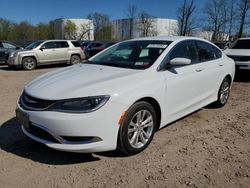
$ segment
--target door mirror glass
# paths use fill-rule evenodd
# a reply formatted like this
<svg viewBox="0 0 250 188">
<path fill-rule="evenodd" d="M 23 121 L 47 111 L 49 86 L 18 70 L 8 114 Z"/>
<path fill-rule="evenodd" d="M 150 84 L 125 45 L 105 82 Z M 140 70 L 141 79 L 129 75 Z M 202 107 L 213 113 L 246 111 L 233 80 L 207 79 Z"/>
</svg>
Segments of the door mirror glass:
<svg viewBox="0 0 250 188">
<path fill-rule="evenodd" d="M 187 65 L 191 64 L 191 60 L 187 58 L 175 58 L 171 60 L 170 61 L 170 65 L 177 65 L 175 66 Z"/>
</svg>

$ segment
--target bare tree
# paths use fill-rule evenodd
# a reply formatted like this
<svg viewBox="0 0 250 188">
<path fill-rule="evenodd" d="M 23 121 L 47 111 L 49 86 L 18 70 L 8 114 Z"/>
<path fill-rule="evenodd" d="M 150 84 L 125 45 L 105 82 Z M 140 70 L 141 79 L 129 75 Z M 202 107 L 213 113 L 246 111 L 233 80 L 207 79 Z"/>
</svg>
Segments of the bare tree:
<svg viewBox="0 0 250 188">
<path fill-rule="evenodd" d="M 230 38 L 232 35 L 233 29 L 235 26 L 235 20 L 234 18 L 236 13 L 235 10 L 235 0 L 229 0 L 229 4 L 228 11 L 229 9 L 228 22 L 228 33 Z"/>
<path fill-rule="evenodd" d="M 88 23 L 84 24 L 82 24 L 80 30 L 80 34 L 78 38 L 78 40 L 82 40 L 82 39 L 86 40 L 90 40 L 90 33 L 93 28 L 91 26 L 91 22 L 89 21 Z"/>
<path fill-rule="evenodd" d="M 193 20 L 192 16 L 195 10 L 194 0 L 192 0 L 189 2 L 186 1 L 188 0 L 184 0 L 183 4 L 177 11 L 179 27 L 179 35 L 184 36 L 190 34 L 190 33 L 193 28 L 194 22 L 194 18 Z"/>
<path fill-rule="evenodd" d="M 225 30 L 225 25 L 227 22 L 227 10 L 225 4 L 226 4 L 226 0 L 210 0 L 205 4 L 204 11 L 207 16 L 208 24 L 207 28 L 210 28 L 213 33 L 212 36 L 212 41 L 216 41 L 220 40 L 222 30 Z"/>
<path fill-rule="evenodd" d="M 153 17 L 154 16 L 149 15 L 147 12 L 143 11 L 139 14 L 139 22 L 138 26 L 139 24 L 139 29 L 141 32 L 141 36 L 145 37 L 148 36 L 153 36 L 157 34 L 156 32 L 155 25 L 155 21 Z"/>
<path fill-rule="evenodd" d="M 130 4 L 125 12 L 126 15 L 129 19 L 129 38 L 132 38 L 133 34 L 134 26 L 134 21 L 137 16 L 137 6 L 135 4 L 131 4 L 131 6 Z"/>
<path fill-rule="evenodd" d="M 238 34 L 238 38 L 242 37 L 243 32 L 245 24 L 246 24 L 246 17 L 248 12 L 250 8 L 250 0 L 240 0 L 239 8 L 240 22 Z"/>
</svg>

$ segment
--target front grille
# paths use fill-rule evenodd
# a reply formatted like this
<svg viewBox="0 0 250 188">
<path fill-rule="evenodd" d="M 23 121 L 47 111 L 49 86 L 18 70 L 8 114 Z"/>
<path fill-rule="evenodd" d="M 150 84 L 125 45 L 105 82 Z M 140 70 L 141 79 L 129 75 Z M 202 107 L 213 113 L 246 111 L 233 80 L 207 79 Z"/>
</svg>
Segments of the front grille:
<svg viewBox="0 0 250 188">
<path fill-rule="evenodd" d="M 228 56 L 231 58 L 235 60 L 236 61 L 244 61 L 242 62 L 246 61 L 250 61 L 250 56 Z"/>
<path fill-rule="evenodd" d="M 46 100 L 40 99 L 30 96 L 24 92 L 23 93 L 20 98 L 19 100 L 19 104 L 22 108 L 26 110 L 30 110 L 39 111 L 44 110 L 51 106 L 52 104 L 56 102 L 57 101 Z"/>
<path fill-rule="evenodd" d="M 59 141 L 55 139 L 52 135 L 43 129 L 33 125 L 30 123 L 28 127 L 24 127 L 25 130 L 32 135 L 38 138 L 48 141 L 52 142 L 59 143 Z"/>
</svg>

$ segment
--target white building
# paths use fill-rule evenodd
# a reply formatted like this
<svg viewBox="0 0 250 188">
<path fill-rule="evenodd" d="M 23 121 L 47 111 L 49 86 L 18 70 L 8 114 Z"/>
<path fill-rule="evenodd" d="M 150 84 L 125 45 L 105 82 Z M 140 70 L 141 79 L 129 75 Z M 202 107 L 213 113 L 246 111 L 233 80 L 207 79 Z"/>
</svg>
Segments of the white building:
<svg viewBox="0 0 250 188">
<path fill-rule="evenodd" d="M 75 24 L 76 28 L 76 31 L 73 37 L 73 39 L 77 40 L 81 39 L 82 40 L 94 40 L 94 30 L 93 21 L 88 19 L 57 19 L 53 21 L 54 23 L 54 35 L 55 39 L 69 39 L 69 35 L 68 37 L 64 30 L 65 27 L 69 21 Z"/>
<path fill-rule="evenodd" d="M 145 27 L 140 18 L 136 18 L 135 20 L 134 18 L 132 25 L 133 25 L 131 30 L 131 32 L 130 30 L 131 20 L 129 19 L 120 19 L 112 21 L 111 25 L 112 27 L 112 35 L 113 39 L 119 40 L 123 40 L 131 38 L 136 38 L 145 36 L 145 34 L 143 34 L 143 29 L 144 31 Z M 161 36 L 166 35 L 164 36 L 177 35 L 178 33 L 178 21 L 173 19 L 157 18 L 150 18 L 150 24 L 146 24 L 151 26 L 146 26 L 150 30 L 148 31 L 147 32 L 147 36 Z M 130 31 L 131 35 L 130 37 Z"/>
</svg>

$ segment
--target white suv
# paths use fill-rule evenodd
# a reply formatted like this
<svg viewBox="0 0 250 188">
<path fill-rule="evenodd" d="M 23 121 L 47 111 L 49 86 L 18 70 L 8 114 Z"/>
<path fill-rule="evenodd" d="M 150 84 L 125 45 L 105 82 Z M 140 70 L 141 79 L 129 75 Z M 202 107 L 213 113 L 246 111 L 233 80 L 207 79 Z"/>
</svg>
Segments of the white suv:
<svg viewBox="0 0 250 188">
<path fill-rule="evenodd" d="M 235 60 L 236 67 L 240 69 L 245 69 L 250 70 L 250 38 L 243 38 L 239 39 L 229 48 L 224 51 L 226 54 L 226 55 Z"/>
<path fill-rule="evenodd" d="M 68 63 L 73 64 L 80 63 L 81 59 L 85 59 L 85 55 L 78 42 L 77 41 L 61 40 L 47 40 L 45 41 L 37 41 L 28 45 L 25 49 L 16 51 L 11 53 L 8 60 L 8 66 L 12 67 L 13 66 L 17 66 L 21 67 L 26 70 L 31 70 L 36 68 L 36 66 L 48 64 L 63 63 Z"/>
</svg>

